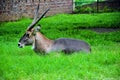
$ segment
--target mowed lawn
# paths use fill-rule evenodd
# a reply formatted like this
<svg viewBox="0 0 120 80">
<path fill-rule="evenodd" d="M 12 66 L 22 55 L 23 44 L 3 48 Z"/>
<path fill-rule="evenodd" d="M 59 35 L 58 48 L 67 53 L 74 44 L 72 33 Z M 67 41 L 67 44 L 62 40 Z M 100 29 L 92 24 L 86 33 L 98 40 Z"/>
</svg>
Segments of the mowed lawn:
<svg viewBox="0 0 120 80">
<path fill-rule="evenodd" d="M 89 14 L 61 14 L 44 18 L 38 23 L 41 24 L 41 32 L 47 37 L 54 40 L 54 39 L 61 38 L 72 38 L 76 39 L 83 40 L 90 44 L 92 51 L 90 54 L 88 54 L 80 52 L 67 55 L 63 53 L 54 52 L 47 55 L 39 55 L 34 52 L 31 48 L 31 46 L 28 46 L 22 49 L 18 47 L 18 41 L 23 34 L 24 34 L 26 29 L 32 21 L 32 19 L 28 19 L 26 18 L 13 22 L 0 22 L 0 80 L 119 80 L 120 78 L 120 12 L 113 12 L 115 13 L 111 13 Z M 87 28 L 115 28 L 119 29 L 117 31 L 100 33 L 99 33 Z"/>
</svg>

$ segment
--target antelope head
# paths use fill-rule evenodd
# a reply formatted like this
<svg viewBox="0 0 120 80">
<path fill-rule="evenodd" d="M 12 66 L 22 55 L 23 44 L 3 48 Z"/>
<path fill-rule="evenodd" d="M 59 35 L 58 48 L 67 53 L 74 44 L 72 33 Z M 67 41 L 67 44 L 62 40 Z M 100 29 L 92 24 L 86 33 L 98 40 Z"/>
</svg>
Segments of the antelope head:
<svg viewBox="0 0 120 80">
<path fill-rule="evenodd" d="M 32 45 L 34 36 L 36 29 L 37 31 L 41 28 L 39 28 L 40 26 L 36 28 L 34 28 L 36 24 L 40 21 L 49 10 L 50 9 L 49 7 L 46 11 L 45 10 L 39 18 L 38 15 L 39 9 L 39 5 L 38 3 L 37 9 L 36 9 L 34 18 L 32 22 L 28 27 L 26 31 L 22 37 L 20 39 L 18 43 L 18 45 L 20 48 L 24 48 L 23 47 L 28 45 Z"/>
</svg>

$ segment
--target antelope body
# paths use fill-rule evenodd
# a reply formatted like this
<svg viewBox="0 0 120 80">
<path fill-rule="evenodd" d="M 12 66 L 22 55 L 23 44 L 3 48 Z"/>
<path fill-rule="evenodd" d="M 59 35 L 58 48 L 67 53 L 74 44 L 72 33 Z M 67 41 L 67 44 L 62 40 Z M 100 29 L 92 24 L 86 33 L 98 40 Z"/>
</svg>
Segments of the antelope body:
<svg viewBox="0 0 120 80">
<path fill-rule="evenodd" d="M 34 27 L 43 17 L 49 10 L 48 8 L 38 19 L 37 19 L 39 7 L 39 5 L 38 5 L 35 15 L 34 19 L 32 23 L 28 28 L 26 32 L 21 38 L 19 41 L 18 46 L 21 48 L 25 46 L 26 45 L 32 45 L 32 47 L 34 51 L 39 53 L 40 52 L 44 53 L 55 52 L 53 51 L 57 52 L 62 51 L 66 53 L 78 52 L 79 51 L 84 51 L 88 53 L 92 50 L 91 49 L 89 45 L 89 43 L 88 45 L 85 41 L 73 39 L 65 38 L 60 38 L 55 40 L 51 40 L 44 36 L 39 30 L 40 30 L 40 26 L 38 26 L 34 28 Z"/>
</svg>

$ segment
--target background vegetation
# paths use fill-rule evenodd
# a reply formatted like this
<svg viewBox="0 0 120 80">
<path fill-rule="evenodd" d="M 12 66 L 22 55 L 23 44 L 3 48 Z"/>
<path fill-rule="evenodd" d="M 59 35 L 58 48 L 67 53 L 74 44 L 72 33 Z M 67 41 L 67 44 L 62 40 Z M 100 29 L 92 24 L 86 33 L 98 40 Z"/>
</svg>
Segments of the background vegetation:
<svg viewBox="0 0 120 80">
<path fill-rule="evenodd" d="M 98 0 L 98 1 L 97 3 L 97 0 L 75 0 L 74 4 L 75 2 L 75 8 L 74 13 L 94 13 L 98 12 L 96 13 L 100 12 L 98 13 L 109 12 L 115 12 L 120 11 L 119 5 L 117 4 L 118 2 L 118 0 Z M 97 9 L 97 5 L 99 9 L 98 11 Z M 98 5 L 96 4 L 98 3 Z"/>
<path fill-rule="evenodd" d="M 99 33 L 91 30 L 90 28 L 99 28 L 103 27 L 108 28 L 115 28 L 120 29 L 120 15 L 119 11 L 114 13 L 90 14 L 62 14 L 45 18 L 40 22 L 38 23 L 42 25 L 41 31 L 44 35 L 51 39 L 56 39 L 62 37 L 73 38 L 83 40 L 87 42 L 91 45 L 92 50 L 91 54 L 79 53 L 72 54 L 70 55 L 66 55 L 63 53 L 58 53 L 54 52 L 47 55 L 38 55 L 32 50 L 31 49 L 31 45 L 30 47 L 26 47 L 22 49 L 18 48 L 17 44 L 20 37 L 24 34 L 26 29 L 31 22 L 33 20 L 29 19 L 22 19 L 18 21 L 14 22 L 1 22 L 0 25 L 0 80 L 82 80 L 80 79 L 87 80 L 119 80 L 120 78 L 120 67 L 119 69 L 120 63 L 120 30 L 112 32 Z"/>
</svg>

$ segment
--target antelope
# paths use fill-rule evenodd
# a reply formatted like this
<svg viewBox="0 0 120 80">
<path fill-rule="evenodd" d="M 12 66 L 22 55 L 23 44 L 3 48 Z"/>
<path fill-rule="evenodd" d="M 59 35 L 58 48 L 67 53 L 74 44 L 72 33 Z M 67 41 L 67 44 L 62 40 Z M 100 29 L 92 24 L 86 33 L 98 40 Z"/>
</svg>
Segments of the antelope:
<svg viewBox="0 0 120 80">
<path fill-rule="evenodd" d="M 32 22 L 28 27 L 25 33 L 20 39 L 18 43 L 18 45 L 20 48 L 24 48 L 23 47 L 28 45 L 32 45 L 32 49 L 37 53 L 44 53 L 46 54 L 52 52 L 58 52 L 63 51 L 65 53 L 71 53 L 81 51 L 85 51 L 86 53 L 90 53 L 91 51 L 91 49 L 88 43 L 84 42 L 86 41 L 79 40 L 68 38 L 59 38 L 55 40 L 51 40 L 44 36 L 40 31 L 40 26 L 36 26 L 35 28 L 35 26 L 44 16 L 50 9 L 49 7 L 45 12 L 44 11 L 40 17 L 38 17 L 39 4 L 38 3 L 37 9 L 36 9 L 34 18 Z"/>
</svg>

